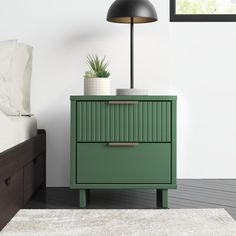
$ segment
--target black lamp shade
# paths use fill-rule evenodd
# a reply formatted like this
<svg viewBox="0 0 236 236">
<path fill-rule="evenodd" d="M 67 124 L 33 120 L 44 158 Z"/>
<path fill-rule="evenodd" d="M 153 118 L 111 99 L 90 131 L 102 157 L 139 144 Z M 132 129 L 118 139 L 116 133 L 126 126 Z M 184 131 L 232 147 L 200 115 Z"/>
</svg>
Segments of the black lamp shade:
<svg viewBox="0 0 236 236">
<path fill-rule="evenodd" d="M 107 17 L 107 21 L 115 23 L 148 23 L 157 21 L 157 14 L 155 9 L 151 2 L 148 0 L 116 0 L 111 6 L 108 12 Z"/>
</svg>

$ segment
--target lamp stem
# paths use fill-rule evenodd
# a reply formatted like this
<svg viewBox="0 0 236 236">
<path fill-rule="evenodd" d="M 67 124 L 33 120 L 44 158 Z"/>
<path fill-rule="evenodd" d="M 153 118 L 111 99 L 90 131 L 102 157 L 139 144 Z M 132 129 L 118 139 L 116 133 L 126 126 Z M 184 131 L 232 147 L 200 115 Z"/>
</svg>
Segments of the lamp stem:
<svg viewBox="0 0 236 236">
<path fill-rule="evenodd" d="M 134 27 L 133 18 L 131 18 L 130 31 L 130 88 L 133 89 L 134 87 Z"/>
</svg>

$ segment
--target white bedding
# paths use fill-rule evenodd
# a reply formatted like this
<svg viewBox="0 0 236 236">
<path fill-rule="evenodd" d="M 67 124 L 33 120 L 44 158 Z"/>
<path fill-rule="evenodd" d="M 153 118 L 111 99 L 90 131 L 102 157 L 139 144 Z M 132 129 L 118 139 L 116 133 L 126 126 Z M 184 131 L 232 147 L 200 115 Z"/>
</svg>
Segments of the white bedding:
<svg viewBox="0 0 236 236">
<path fill-rule="evenodd" d="M 35 118 L 34 117 L 20 116 L 8 116 L 4 114 L 4 113 L 0 111 L 0 153 L 14 146 L 31 138 L 37 134 L 37 122 Z"/>
</svg>

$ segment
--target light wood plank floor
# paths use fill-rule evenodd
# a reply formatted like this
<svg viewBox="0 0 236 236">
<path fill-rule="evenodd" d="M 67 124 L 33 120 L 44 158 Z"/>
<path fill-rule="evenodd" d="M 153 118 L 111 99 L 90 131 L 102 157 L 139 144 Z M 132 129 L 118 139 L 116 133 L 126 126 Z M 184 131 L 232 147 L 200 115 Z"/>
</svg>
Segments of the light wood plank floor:
<svg viewBox="0 0 236 236">
<path fill-rule="evenodd" d="M 178 180 L 178 190 L 169 190 L 169 208 L 175 209 L 180 208 L 180 209 L 187 208 L 225 208 L 231 216 L 236 220 L 236 179 L 232 180 L 205 180 Z M 92 190 L 90 194 L 90 201 L 87 208 L 90 209 L 152 209 L 156 207 L 156 194 L 155 190 Z M 40 190 L 27 205 L 26 208 L 35 209 L 73 209 L 78 207 L 78 203 L 79 195 L 78 191 L 67 188 L 48 188 L 45 190 Z"/>
</svg>

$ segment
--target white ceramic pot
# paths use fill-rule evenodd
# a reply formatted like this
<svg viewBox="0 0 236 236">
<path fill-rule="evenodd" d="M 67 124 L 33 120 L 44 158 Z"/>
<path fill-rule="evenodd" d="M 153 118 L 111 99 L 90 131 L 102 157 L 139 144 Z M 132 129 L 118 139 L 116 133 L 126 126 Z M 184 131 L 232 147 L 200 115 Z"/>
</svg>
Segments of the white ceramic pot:
<svg viewBox="0 0 236 236">
<path fill-rule="evenodd" d="M 110 78 L 85 78 L 84 81 L 84 95 L 111 95 L 110 90 Z"/>
</svg>

